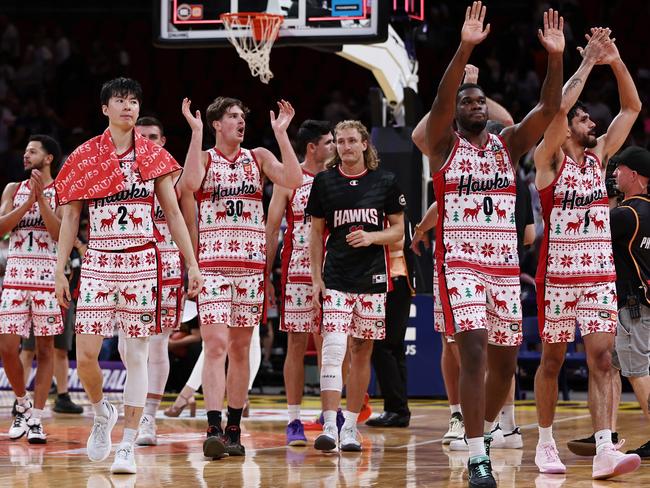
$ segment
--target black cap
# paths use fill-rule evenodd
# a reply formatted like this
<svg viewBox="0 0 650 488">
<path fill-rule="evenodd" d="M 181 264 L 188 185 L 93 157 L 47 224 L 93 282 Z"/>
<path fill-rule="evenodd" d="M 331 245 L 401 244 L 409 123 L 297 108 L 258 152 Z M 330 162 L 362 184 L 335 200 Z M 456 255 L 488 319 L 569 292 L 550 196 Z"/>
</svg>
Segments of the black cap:
<svg viewBox="0 0 650 488">
<path fill-rule="evenodd" d="M 634 171 L 636 171 L 639 175 L 650 178 L 650 151 L 637 146 L 629 146 L 611 159 L 616 166 L 623 165 Z"/>
</svg>

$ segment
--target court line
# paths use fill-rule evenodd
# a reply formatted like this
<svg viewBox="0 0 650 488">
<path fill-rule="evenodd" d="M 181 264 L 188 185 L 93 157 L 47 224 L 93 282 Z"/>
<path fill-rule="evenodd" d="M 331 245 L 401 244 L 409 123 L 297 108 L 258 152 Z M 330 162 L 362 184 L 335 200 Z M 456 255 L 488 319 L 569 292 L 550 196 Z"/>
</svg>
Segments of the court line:
<svg viewBox="0 0 650 488">
<path fill-rule="evenodd" d="M 384 446 L 384 449 L 402 449 L 410 447 L 414 447 L 437 443 L 442 441 L 443 438 L 407 444 L 399 446 Z M 568 421 L 581 419 L 590 417 L 589 413 L 584 415 L 581 415 L 564 418 L 562 419 L 554 420 L 554 424 Z M 527 430 L 532 429 L 538 426 L 538 423 L 531 423 L 533 424 L 528 424 L 518 427 L 522 430 Z"/>
</svg>

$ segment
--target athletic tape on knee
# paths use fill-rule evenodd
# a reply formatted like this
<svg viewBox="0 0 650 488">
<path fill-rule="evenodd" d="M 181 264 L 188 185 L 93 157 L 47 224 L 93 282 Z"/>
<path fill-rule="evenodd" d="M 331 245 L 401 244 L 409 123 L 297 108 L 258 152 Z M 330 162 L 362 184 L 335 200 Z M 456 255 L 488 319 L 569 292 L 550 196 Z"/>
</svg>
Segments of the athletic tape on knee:
<svg viewBox="0 0 650 488">
<path fill-rule="evenodd" d="M 148 376 L 147 369 L 148 347 L 149 345 L 148 338 L 127 338 L 124 342 L 124 355 L 127 374 L 124 390 L 124 404 L 133 407 L 144 407 L 145 405 L 148 387 Z"/>
<path fill-rule="evenodd" d="M 148 367 L 147 365 L 148 375 L 148 393 L 162 395 L 168 378 L 170 367 L 168 351 L 168 341 L 171 330 L 165 328 L 163 333 L 151 336 L 149 340 Z"/>
<path fill-rule="evenodd" d="M 335 332 L 326 334 L 323 339 L 322 350 L 322 362 L 320 384 L 321 391 L 328 390 L 341 392 L 343 384 L 341 370 L 347 347 L 347 334 Z"/>
</svg>

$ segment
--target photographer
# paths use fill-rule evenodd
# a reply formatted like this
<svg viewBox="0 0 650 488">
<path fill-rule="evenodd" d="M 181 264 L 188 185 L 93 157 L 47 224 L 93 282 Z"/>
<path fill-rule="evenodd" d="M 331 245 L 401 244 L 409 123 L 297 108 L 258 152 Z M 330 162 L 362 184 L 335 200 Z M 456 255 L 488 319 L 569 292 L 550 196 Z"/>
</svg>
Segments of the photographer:
<svg viewBox="0 0 650 488">
<path fill-rule="evenodd" d="M 642 148 L 634 146 L 626 149 L 613 159 L 617 166 L 614 175 L 618 189 L 623 195 L 623 199 L 619 206 L 611 210 L 611 226 L 612 242 L 617 278 L 616 285 L 618 300 L 618 324 L 612 363 L 630 382 L 646 418 L 650 420 L 649 408 L 650 382 L 649 370 L 650 362 L 650 279 L 650 197 L 648 189 L 648 183 L 650 179 L 650 152 Z M 642 458 L 650 458 L 650 441 L 636 449 L 627 453 L 636 453 Z"/>
</svg>

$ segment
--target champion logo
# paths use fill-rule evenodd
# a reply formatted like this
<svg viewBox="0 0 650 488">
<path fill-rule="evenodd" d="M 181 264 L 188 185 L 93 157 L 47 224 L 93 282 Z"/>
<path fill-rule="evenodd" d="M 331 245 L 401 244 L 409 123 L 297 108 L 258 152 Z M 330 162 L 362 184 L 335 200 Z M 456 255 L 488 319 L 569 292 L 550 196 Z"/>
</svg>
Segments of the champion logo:
<svg viewBox="0 0 650 488">
<path fill-rule="evenodd" d="M 358 186 L 359 182 L 358 180 L 350 180 L 349 184 L 352 186 Z"/>
</svg>

